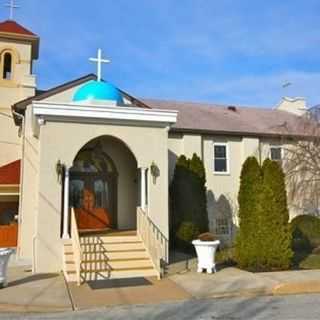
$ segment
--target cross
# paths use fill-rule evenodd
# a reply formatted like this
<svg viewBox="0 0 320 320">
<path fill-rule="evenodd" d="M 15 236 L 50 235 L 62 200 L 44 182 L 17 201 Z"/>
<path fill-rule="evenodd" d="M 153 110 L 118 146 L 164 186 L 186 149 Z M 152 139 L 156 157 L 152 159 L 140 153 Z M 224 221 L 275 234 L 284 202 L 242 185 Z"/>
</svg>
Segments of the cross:
<svg viewBox="0 0 320 320">
<path fill-rule="evenodd" d="M 21 7 L 19 5 L 18 7 L 15 3 L 15 0 L 10 0 L 10 2 L 4 6 L 7 7 L 10 9 L 10 20 L 13 20 L 13 17 L 14 9 L 17 9 Z"/>
<path fill-rule="evenodd" d="M 98 50 L 97 58 L 90 58 L 89 60 L 97 63 L 97 81 L 99 81 L 100 83 L 101 79 L 102 63 L 110 63 L 111 61 L 106 59 L 102 59 L 102 51 L 103 50 L 99 49 Z"/>
</svg>

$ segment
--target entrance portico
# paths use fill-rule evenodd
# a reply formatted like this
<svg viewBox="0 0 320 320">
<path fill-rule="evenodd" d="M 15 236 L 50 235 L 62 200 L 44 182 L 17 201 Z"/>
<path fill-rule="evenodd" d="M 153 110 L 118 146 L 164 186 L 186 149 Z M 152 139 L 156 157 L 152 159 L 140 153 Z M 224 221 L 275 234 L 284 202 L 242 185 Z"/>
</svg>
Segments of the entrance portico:
<svg viewBox="0 0 320 320">
<path fill-rule="evenodd" d="M 61 237 L 70 236 L 69 213 L 69 199 L 73 192 L 71 187 L 72 175 L 76 176 L 77 156 L 88 147 L 103 151 L 107 157 L 106 164 L 111 159 L 114 166 L 113 177 L 117 177 L 117 196 L 108 195 L 117 201 L 114 211 L 109 212 L 111 218 L 116 215 L 116 228 L 121 229 L 137 229 L 137 206 L 141 207 L 148 217 L 165 238 L 169 239 L 168 206 L 168 130 L 171 124 L 176 121 L 177 112 L 138 108 L 131 105 L 117 106 L 109 103 L 101 104 L 57 103 L 41 101 L 33 103 L 26 116 L 32 125 L 29 134 L 30 140 L 38 151 L 38 167 L 36 175 L 38 178 L 35 182 L 33 171 L 35 166 L 28 162 L 25 163 L 25 174 L 29 177 L 22 182 L 27 186 L 32 182 L 35 187 L 28 194 L 28 187 L 24 187 L 23 214 L 31 225 L 24 224 L 22 228 L 21 247 L 21 255 L 28 257 L 31 246 L 33 254 L 30 258 L 34 260 L 34 271 L 39 272 L 57 271 L 62 269 L 63 260 L 61 256 L 62 246 Z M 68 170 L 64 180 L 58 177 L 55 169 L 58 162 L 62 163 Z M 151 178 L 150 168 L 153 163 L 157 166 L 160 175 Z M 94 177 L 78 183 L 88 186 L 94 186 Z M 101 182 L 96 182 L 96 191 L 101 190 Z M 36 214 L 33 204 L 37 201 Z M 95 215 L 99 217 L 100 213 L 96 211 Z M 98 140 L 102 147 L 96 145 Z M 106 201 L 106 197 L 98 201 Z M 78 174 L 83 174 L 82 168 Z M 34 152 L 28 148 L 27 152 Z M 107 180 L 112 180 L 110 175 Z"/>
<path fill-rule="evenodd" d="M 32 259 L 33 272 L 53 272 L 64 270 L 68 281 L 75 276 L 78 283 L 82 280 L 95 278 L 95 274 L 82 274 L 84 269 L 95 270 L 107 278 L 149 274 L 160 275 L 161 260 L 167 261 L 169 230 L 168 205 L 168 132 L 171 125 L 176 122 L 177 111 L 151 109 L 145 105 L 135 104 L 137 100 L 122 92 L 110 83 L 102 81 L 100 65 L 98 80 L 90 80 L 73 89 L 56 100 L 51 98 L 32 102 L 25 114 L 25 138 L 27 142 L 24 155 L 22 187 L 24 191 L 21 204 L 22 218 L 26 223 L 21 224 L 19 249 L 21 257 Z M 104 232 L 110 230 L 137 230 L 136 235 L 125 239 L 131 243 L 122 248 L 122 241 L 117 238 L 88 238 L 81 240 L 79 234 L 88 231 Z M 103 267 L 95 265 L 98 260 L 84 259 L 83 250 L 94 256 L 99 256 L 98 261 L 103 263 Z M 145 251 L 137 263 L 132 260 L 134 255 L 138 255 L 130 250 L 140 252 Z M 107 247 L 109 251 L 107 257 L 104 253 Z M 98 59 L 99 63 L 103 62 L 99 54 Z M 121 263 L 117 260 L 120 254 Z M 73 270 L 67 270 L 72 265 Z"/>
</svg>

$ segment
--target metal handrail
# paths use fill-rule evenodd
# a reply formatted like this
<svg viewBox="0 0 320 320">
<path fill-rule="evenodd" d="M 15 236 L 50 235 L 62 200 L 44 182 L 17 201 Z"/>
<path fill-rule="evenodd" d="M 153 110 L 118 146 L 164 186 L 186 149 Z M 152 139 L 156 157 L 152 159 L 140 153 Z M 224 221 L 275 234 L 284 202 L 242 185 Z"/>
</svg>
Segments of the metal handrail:
<svg viewBox="0 0 320 320">
<path fill-rule="evenodd" d="M 142 240 L 146 248 L 149 253 L 153 263 L 158 273 L 159 278 L 163 273 L 163 262 L 167 263 L 169 262 L 168 249 L 169 242 L 167 238 L 155 224 L 147 215 L 141 207 L 137 207 L 137 229 L 138 233 Z"/>
</svg>

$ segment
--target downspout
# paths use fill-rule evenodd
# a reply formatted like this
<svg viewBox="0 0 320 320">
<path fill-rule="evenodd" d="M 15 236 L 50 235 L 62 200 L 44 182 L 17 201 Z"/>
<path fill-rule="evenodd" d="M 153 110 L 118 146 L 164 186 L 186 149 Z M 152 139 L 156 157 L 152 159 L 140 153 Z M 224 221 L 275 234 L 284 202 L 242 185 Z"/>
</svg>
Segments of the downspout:
<svg viewBox="0 0 320 320">
<path fill-rule="evenodd" d="M 262 164 L 262 148 L 260 139 L 259 137 L 258 146 L 258 155 L 259 159 L 258 160 L 260 167 Z"/>
<path fill-rule="evenodd" d="M 21 120 L 21 124 L 19 127 L 18 136 L 21 137 L 22 135 L 22 146 L 21 155 L 20 176 L 20 180 L 19 197 L 18 218 L 18 243 L 17 254 L 18 258 L 20 256 L 20 252 L 21 234 L 19 231 L 22 220 L 22 215 L 21 217 L 22 209 L 23 188 L 24 166 L 24 161 L 25 139 L 25 119 L 24 115 L 20 114 L 13 110 L 12 111 L 13 115 L 20 119 Z"/>
<path fill-rule="evenodd" d="M 19 203 L 18 223 L 19 229 L 22 222 L 22 214 L 21 216 L 22 211 L 23 193 L 24 185 L 23 181 L 24 177 L 24 164 L 25 142 L 25 132 L 26 128 L 25 123 L 25 116 L 13 110 L 12 109 L 12 113 L 21 120 L 21 125 L 20 125 L 18 134 L 20 138 L 22 135 L 22 152 L 21 157 L 20 178 Z M 32 272 L 35 273 L 35 248 L 36 232 L 32 237 Z M 18 229 L 18 254 L 16 255 L 20 256 L 20 252 L 21 234 Z"/>
</svg>

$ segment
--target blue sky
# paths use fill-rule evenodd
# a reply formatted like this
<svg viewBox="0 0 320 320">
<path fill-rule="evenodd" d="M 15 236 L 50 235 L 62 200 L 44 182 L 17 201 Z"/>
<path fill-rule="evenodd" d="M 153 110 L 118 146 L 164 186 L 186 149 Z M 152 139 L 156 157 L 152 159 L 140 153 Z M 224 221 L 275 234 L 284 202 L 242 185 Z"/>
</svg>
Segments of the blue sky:
<svg viewBox="0 0 320 320">
<path fill-rule="evenodd" d="M 274 106 L 283 95 L 298 96 L 305 96 L 310 106 L 320 103 L 320 18 L 320 0 L 263 0 L 138 0 L 92 0 L 88 1 L 72 0 L 17 0 L 21 8 L 14 13 L 16 20 L 38 34 L 41 38 L 40 58 L 35 67 L 39 88 L 47 88 L 95 71 L 95 66 L 87 60 L 95 55 L 98 47 L 102 48 L 106 56 L 112 60 L 112 64 L 103 67 L 104 78 L 137 97 L 160 98 L 258 106 Z M 8 17 L 8 11 L 1 7 L 0 14 L 1 21 Z M 282 83 L 289 81 L 293 84 L 287 89 L 282 89 Z"/>
</svg>

